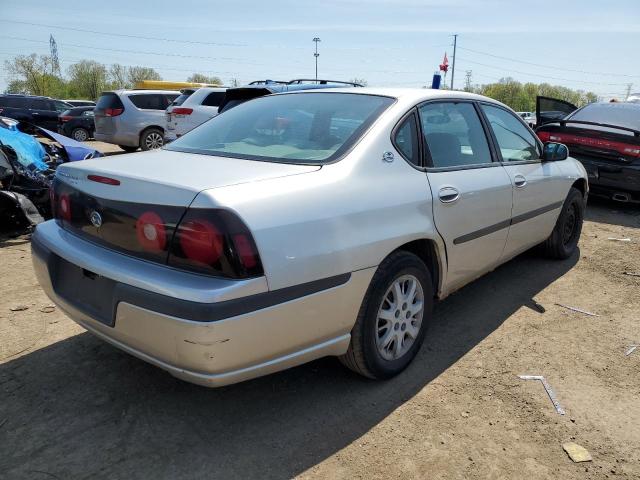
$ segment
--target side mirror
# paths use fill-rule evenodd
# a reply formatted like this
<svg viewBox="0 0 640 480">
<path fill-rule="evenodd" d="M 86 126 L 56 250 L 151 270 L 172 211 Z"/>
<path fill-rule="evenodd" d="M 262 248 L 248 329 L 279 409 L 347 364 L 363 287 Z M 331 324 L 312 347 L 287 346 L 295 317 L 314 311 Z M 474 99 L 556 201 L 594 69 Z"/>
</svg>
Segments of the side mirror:
<svg viewBox="0 0 640 480">
<path fill-rule="evenodd" d="M 567 146 L 563 144 L 559 143 L 548 142 L 544 144 L 543 156 L 542 161 L 561 161 L 567 159 L 569 155 L 569 151 Z"/>
</svg>

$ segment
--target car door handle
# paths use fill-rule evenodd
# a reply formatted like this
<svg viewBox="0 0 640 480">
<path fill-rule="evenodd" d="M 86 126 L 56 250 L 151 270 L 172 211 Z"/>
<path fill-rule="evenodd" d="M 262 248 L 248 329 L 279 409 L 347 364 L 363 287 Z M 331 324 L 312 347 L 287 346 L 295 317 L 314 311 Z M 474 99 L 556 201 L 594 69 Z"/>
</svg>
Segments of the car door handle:
<svg viewBox="0 0 640 480">
<path fill-rule="evenodd" d="M 520 188 L 526 186 L 527 182 L 526 178 L 522 175 L 517 173 L 514 177 L 514 181 L 515 187 Z"/>
<path fill-rule="evenodd" d="M 460 192 L 456 188 L 452 187 L 444 187 L 439 190 L 439 198 L 442 203 L 452 203 L 457 201 L 460 197 Z"/>
</svg>

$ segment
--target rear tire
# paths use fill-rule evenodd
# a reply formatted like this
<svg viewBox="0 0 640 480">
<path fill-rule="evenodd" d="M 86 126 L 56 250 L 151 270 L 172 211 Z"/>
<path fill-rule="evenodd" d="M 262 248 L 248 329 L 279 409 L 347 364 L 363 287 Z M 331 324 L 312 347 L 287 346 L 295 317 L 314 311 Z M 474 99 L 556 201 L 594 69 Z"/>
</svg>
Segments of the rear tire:
<svg viewBox="0 0 640 480">
<path fill-rule="evenodd" d="M 584 218 L 584 199 L 582 193 L 577 189 L 572 187 L 569 192 L 563 206 L 553 231 L 549 238 L 541 245 L 543 252 L 547 257 L 557 259 L 567 259 L 573 254 L 577 247 L 580 236 Z"/>
<path fill-rule="evenodd" d="M 124 151 L 130 153 L 134 152 L 138 150 L 138 148 L 137 146 L 133 146 L 117 145 Z"/>
<path fill-rule="evenodd" d="M 397 251 L 385 259 L 378 268 L 365 295 L 355 324 L 351 333 L 351 340 L 347 353 L 339 358 L 346 367 L 363 376 L 374 379 L 384 379 L 393 377 L 405 369 L 417 354 L 423 342 L 427 325 L 430 320 L 433 306 L 433 287 L 430 273 L 420 258 L 413 254 L 405 251 Z"/>
<path fill-rule="evenodd" d="M 140 138 L 140 148 L 145 151 L 161 148 L 164 144 L 164 133 L 161 129 L 155 128 L 149 128 L 143 132 Z"/>
<path fill-rule="evenodd" d="M 73 129 L 71 133 L 71 138 L 79 142 L 83 142 L 87 141 L 90 137 L 89 131 L 87 129 L 80 127 L 76 127 L 78 128 Z"/>
</svg>

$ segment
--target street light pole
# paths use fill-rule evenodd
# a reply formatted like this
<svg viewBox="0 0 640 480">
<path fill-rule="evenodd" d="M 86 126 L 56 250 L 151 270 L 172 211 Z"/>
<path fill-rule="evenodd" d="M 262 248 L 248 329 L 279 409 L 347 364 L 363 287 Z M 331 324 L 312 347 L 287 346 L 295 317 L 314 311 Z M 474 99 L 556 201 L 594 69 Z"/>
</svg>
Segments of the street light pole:
<svg viewBox="0 0 640 480">
<path fill-rule="evenodd" d="M 318 78 L 318 58 L 320 54 L 318 52 L 318 43 L 322 40 L 318 37 L 314 37 L 312 42 L 315 42 L 315 51 L 314 55 L 315 59 L 315 79 L 317 82 Z"/>
<path fill-rule="evenodd" d="M 458 34 L 454 34 L 453 36 L 454 38 L 453 49 L 454 47 L 453 56 L 452 72 L 451 77 L 451 90 L 455 89 L 454 88 L 454 82 L 455 68 L 456 56 L 457 38 Z"/>
</svg>

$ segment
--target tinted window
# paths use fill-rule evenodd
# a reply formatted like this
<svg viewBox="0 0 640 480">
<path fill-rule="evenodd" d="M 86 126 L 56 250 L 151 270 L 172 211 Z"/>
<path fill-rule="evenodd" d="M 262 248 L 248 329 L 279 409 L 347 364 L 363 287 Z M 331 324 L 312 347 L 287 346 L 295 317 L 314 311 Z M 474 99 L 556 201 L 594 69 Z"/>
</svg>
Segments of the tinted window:
<svg viewBox="0 0 640 480">
<path fill-rule="evenodd" d="M 26 99 L 23 97 L 0 96 L 0 106 L 8 108 L 26 108 Z"/>
<path fill-rule="evenodd" d="M 203 100 L 202 105 L 207 106 L 212 106 L 216 107 L 219 106 L 224 98 L 225 94 L 224 92 L 212 92 Z"/>
<path fill-rule="evenodd" d="M 487 105 L 482 105 L 483 110 L 488 119 L 499 146 L 503 161 L 516 161 L 535 160 L 540 158 L 540 154 L 538 149 L 538 145 L 534 136 L 513 114 L 501 108 Z"/>
<path fill-rule="evenodd" d="M 114 93 L 103 93 L 97 102 L 96 109 L 119 108 L 123 108 L 123 105 L 119 97 Z"/>
<path fill-rule="evenodd" d="M 68 109 L 71 105 L 61 101 L 53 100 L 54 109 L 59 112 L 63 112 Z"/>
<path fill-rule="evenodd" d="M 45 99 L 36 98 L 32 98 L 29 103 L 29 107 L 30 109 L 41 110 L 49 110 L 50 108 L 50 102 Z"/>
<path fill-rule="evenodd" d="M 433 167 L 450 167 L 479 164 L 491 163 L 491 156 L 487 140 L 482 125 L 473 105 L 466 102 L 444 102 L 440 103 L 429 103 L 419 107 L 422 129 L 431 159 Z"/>
<path fill-rule="evenodd" d="M 173 142 L 165 148 L 172 150 L 291 163 L 322 163 L 337 158 L 350 147 L 393 100 L 387 97 L 367 95 L 328 93 L 305 93 L 263 97 L 243 104 L 216 117 Z"/>
<path fill-rule="evenodd" d="M 640 106 L 633 103 L 592 103 L 579 110 L 569 117 L 572 120 L 587 121 L 607 124 L 640 130 Z"/>
<path fill-rule="evenodd" d="M 165 108 L 176 100 L 180 95 L 174 94 L 167 94 L 163 96 L 165 97 Z"/>
<path fill-rule="evenodd" d="M 410 115 L 395 132 L 394 143 L 402 155 L 410 162 L 417 166 L 421 165 L 418 145 L 419 141 L 418 129 L 415 115 Z"/>
<path fill-rule="evenodd" d="M 173 106 L 179 106 L 183 104 L 186 99 L 190 97 L 193 93 L 193 91 L 183 91 L 183 93 L 177 97 L 172 101 L 170 105 Z"/>
<path fill-rule="evenodd" d="M 159 94 L 138 94 L 134 95 L 129 95 L 128 98 L 138 109 L 159 110 L 164 110 L 167 105 L 166 101 L 163 95 Z"/>
</svg>

